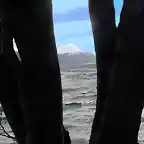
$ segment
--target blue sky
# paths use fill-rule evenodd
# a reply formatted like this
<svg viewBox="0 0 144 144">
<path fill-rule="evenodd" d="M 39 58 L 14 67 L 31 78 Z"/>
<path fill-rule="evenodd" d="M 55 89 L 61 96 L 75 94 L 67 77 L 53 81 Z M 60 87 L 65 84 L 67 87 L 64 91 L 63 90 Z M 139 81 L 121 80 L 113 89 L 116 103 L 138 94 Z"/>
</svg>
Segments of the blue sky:
<svg viewBox="0 0 144 144">
<path fill-rule="evenodd" d="M 92 33 L 89 17 L 88 8 L 88 0 L 53 0 L 53 10 L 54 24 L 55 34 L 57 46 L 66 45 L 69 43 L 71 43 L 77 46 L 82 51 L 94 52 L 94 47 Z M 116 20 L 118 23 L 121 8 L 122 6 L 122 0 L 115 0 L 114 5 L 115 3 L 116 15 Z"/>
</svg>

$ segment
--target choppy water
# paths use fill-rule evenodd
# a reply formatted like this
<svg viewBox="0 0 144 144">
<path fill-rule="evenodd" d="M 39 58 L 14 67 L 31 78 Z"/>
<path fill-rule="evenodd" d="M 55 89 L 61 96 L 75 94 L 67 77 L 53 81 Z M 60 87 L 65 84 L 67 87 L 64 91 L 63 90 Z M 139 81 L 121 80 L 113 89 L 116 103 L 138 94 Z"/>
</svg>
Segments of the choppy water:
<svg viewBox="0 0 144 144">
<path fill-rule="evenodd" d="M 79 138 L 84 138 L 89 139 L 90 134 L 91 130 L 91 126 L 96 106 L 96 92 L 97 94 L 96 87 L 96 82 L 97 78 L 96 73 L 96 69 L 83 69 L 79 70 L 66 72 L 62 72 L 63 91 L 64 101 L 64 123 L 66 127 L 69 131 L 72 139 Z M 144 110 L 142 116 L 142 121 L 139 133 L 139 137 L 138 138 L 140 141 L 140 143 L 144 143 Z"/>
<path fill-rule="evenodd" d="M 81 139 L 79 138 L 89 139 L 91 128 L 91 126 L 93 118 L 96 105 L 96 92 L 97 94 L 96 87 L 96 80 L 97 78 L 96 73 L 96 69 L 82 69 L 80 70 L 75 70 L 66 72 L 62 72 L 62 76 L 63 94 L 63 98 L 64 106 L 63 104 L 64 112 L 64 123 L 65 127 L 69 130 L 71 138 L 74 139 Z M 142 122 L 139 134 L 139 138 L 142 142 L 144 139 L 144 123 Z M 0 137 L 0 144 L 6 144 L 10 143 L 10 140 Z M 144 111 L 143 113 L 143 118 L 144 116 Z M 144 122 L 144 117 L 143 120 Z"/>
<path fill-rule="evenodd" d="M 64 122 L 66 129 L 67 127 L 69 131 L 72 138 L 82 137 L 83 138 L 88 138 L 90 134 L 91 125 L 95 109 L 96 105 L 95 106 L 96 100 L 96 70 L 94 69 L 92 70 L 75 71 L 67 72 L 62 72 L 62 77 L 63 91 L 64 101 L 63 99 L 64 105 Z"/>
</svg>

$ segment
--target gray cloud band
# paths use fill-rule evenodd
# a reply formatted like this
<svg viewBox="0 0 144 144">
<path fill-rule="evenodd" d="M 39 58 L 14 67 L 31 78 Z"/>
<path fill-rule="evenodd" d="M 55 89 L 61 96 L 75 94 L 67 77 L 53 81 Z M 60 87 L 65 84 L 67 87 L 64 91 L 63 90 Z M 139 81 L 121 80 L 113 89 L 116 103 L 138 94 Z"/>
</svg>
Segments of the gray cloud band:
<svg viewBox="0 0 144 144">
<path fill-rule="evenodd" d="M 55 14 L 54 12 L 54 22 L 57 23 L 69 22 L 76 21 L 80 21 L 89 20 L 89 18 L 88 7 L 78 7 L 74 9 L 66 12 L 64 13 L 57 13 Z"/>
</svg>

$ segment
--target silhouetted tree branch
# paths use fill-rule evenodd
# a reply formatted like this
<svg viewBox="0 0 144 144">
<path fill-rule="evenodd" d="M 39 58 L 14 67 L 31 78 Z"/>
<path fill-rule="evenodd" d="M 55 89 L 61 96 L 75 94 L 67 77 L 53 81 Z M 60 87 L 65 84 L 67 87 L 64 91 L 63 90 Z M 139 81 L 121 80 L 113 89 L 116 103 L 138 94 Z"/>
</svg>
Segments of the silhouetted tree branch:
<svg viewBox="0 0 144 144">
<path fill-rule="evenodd" d="M 1 106 L 0 109 L 0 130 L 3 132 L 0 132 L 0 136 L 3 136 L 11 139 L 15 141 L 16 140 L 15 137 L 10 135 L 5 129 L 5 128 L 2 123 L 3 123 L 3 121 L 8 121 L 6 119 L 4 120 L 2 114 L 3 114 L 3 110 Z"/>
</svg>

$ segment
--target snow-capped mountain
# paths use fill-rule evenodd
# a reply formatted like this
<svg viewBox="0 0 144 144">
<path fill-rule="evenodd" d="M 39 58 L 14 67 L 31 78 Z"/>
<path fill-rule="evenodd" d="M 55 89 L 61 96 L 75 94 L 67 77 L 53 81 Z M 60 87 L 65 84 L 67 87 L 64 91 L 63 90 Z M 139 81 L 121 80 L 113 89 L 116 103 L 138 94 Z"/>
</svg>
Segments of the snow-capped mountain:
<svg viewBox="0 0 144 144">
<path fill-rule="evenodd" d="M 71 69 L 88 68 L 95 68 L 96 66 L 96 58 L 94 54 L 95 53 L 83 52 L 78 48 L 78 47 L 73 44 L 66 44 L 68 45 L 61 46 L 57 48 L 59 61 L 61 68 Z"/>
<path fill-rule="evenodd" d="M 70 54 L 78 54 L 82 51 L 75 45 L 70 43 L 66 45 L 59 46 L 57 49 L 58 54 L 67 54 L 65 53 Z"/>
</svg>

